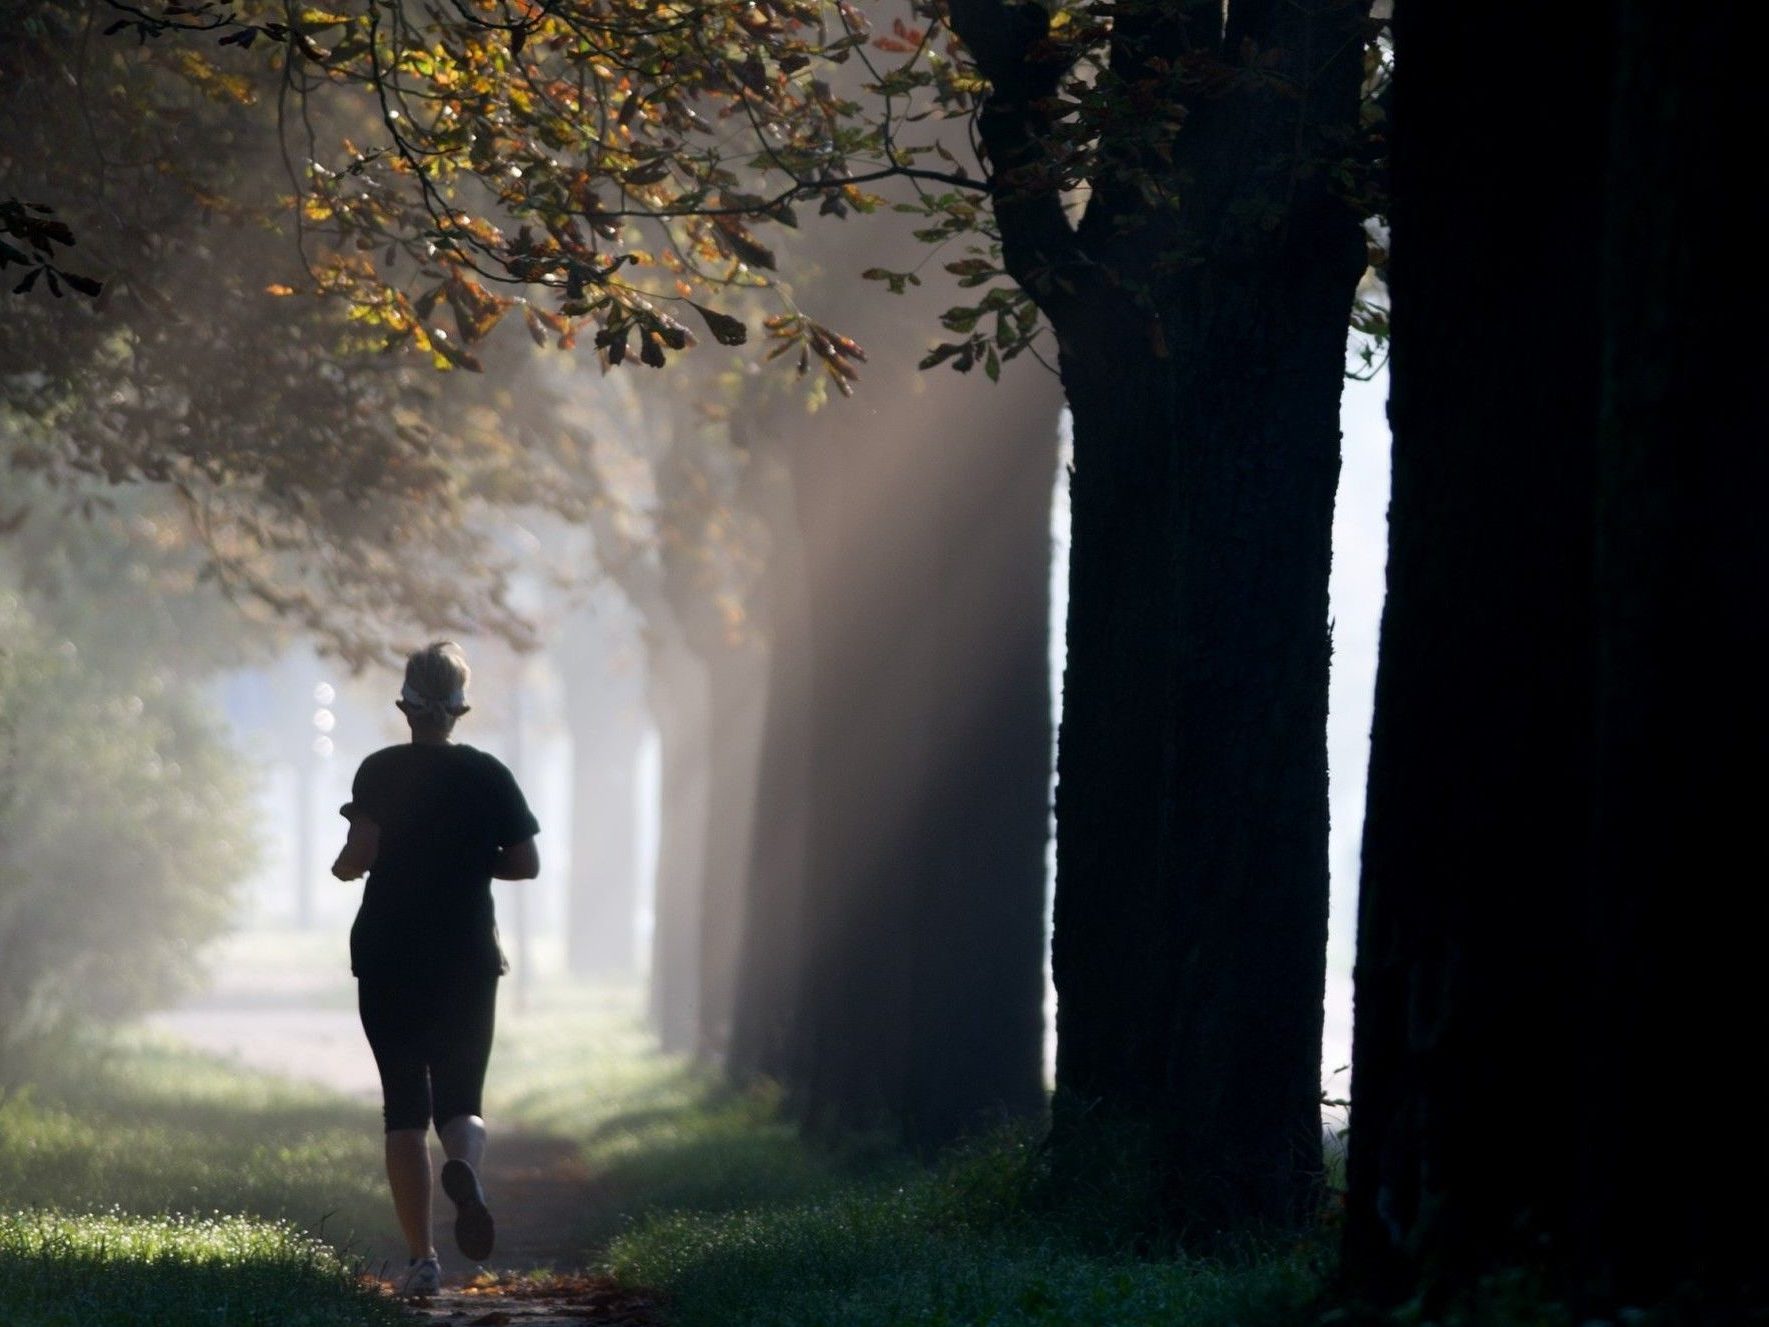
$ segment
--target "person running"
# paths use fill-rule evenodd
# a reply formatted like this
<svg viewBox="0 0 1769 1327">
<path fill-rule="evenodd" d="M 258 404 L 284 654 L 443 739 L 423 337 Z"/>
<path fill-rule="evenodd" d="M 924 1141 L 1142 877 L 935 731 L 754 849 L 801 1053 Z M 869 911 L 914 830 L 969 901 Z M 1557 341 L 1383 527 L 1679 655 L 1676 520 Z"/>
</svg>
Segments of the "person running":
<svg viewBox="0 0 1769 1327">
<path fill-rule="evenodd" d="M 410 724 L 411 742 L 379 750 L 362 761 L 342 813 L 349 821 L 348 838 L 331 871 L 342 881 L 369 875 L 350 937 L 351 966 L 358 983 L 360 1017 L 383 1084 L 386 1167 L 393 1203 L 411 1258 L 398 1290 L 405 1295 L 433 1294 L 442 1281 L 431 1225 L 432 1167 L 428 1130 L 433 1119 L 445 1153 L 441 1187 L 456 1208 L 455 1239 L 462 1254 L 478 1263 L 493 1250 L 495 1227 L 478 1174 L 487 1136 L 480 1098 L 492 1041 L 498 980 L 508 969 L 496 929 L 491 880 L 532 880 L 540 868 L 534 838 L 539 828 L 511 772 L 490 754 L 450 740 L 455 721 L 467 712 L 468 665 L 454 642 L 436 642 L 409 656 L 398 706 Z"/>
</svg>

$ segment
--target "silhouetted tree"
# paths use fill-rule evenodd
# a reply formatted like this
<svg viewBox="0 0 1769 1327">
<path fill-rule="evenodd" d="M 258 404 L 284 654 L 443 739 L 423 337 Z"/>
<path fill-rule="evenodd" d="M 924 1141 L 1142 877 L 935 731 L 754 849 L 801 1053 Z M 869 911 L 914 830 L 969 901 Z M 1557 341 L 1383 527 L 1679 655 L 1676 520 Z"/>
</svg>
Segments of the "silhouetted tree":
<svg viewBox="0 0 1769 1327">
<path fill-rule="evenodd" d="M 1359 213 L 1345 184 L 1357 151 L 1365 6 L 1345 3 L 1147 5 L 1117 13 L 1098 82 L 1124 98 L 1077 165 L 1073 130 L 1058 119 L 1071 78 L 1070 51 L 1041 7 L 956 0 L 951 19 L 993 88 L 976 121 L 992 168 L 1004 266 L 1050 317 L 1074 425 L 1071 591 L 1057 798 L 1058 842 L 1054 964 L 1059 1001 L 1057 1165 L 1079 1181 L 1110 1151 L 1152 1191 L 1144 1219 L 1204 1237 L 1224 1228 L 1301 1223 L 1315 1214 L 1320 1166 L 1319 1071 L 1327 889 L 1325 732 L 1329 539 L 1339 460 L 1338 412 L 1348 311 L 1366 258 Z M 1078 221 L 1071 221 L 1060 187 L 1077 173 L 1093 187 Z"/>
<path fill-rule="evenodd" d="M 1754 672 L 1767 632 L 1753 602 L 1769 568 L 1769 543 L 1748 495 L 1762 491 L 1765 406 L 1749 382 L 1750 344 L 1711 333 L 1752 315 L 1754 297 L 1732 270 L 1766 219 L 1755 190 L 1726 164 L 1741 135 L 1730 98 L 1749 61 L 1739 15 L 1625 4 L 1537 13 L 1531 40 L 1565 53 L 1522 135 L 1478 103 L 1489 81 L 1468 54 L 1502 38 L 1497 14 L 1464 7 L 1402 7 L 1397 22 L 1393 229 L 1393 507 L 1360 907 L 1346 1279 L 1351 1294 L 1382 1306 L 1422 1296 L 1428 1312 L 1506 1269 L 1529 1269 L 1584 1314 L 1678 1302 L 1691 1320 L 1737 1320 L 1762 1303 L 1763 1217 L 1730 1201 L 1765 1179 L 1760 1150 L 1736 1145 L 1752 1129 L 1748 1053 L 1764 1033 L 1763 999 L 1748 975 L 1765 908 L 1758 891 L 1734 894 L 1735 863 L 1752 853 L 1750 769 L 1769 740 L 1769 712 Z M 1494 359 L 1516 336 L 1519 299 L 1529 307 L 1527 344 L 1494 390 Z"/>
<path fill-rule="evenodd" d="M 843 454 L 823 438 L 802 466 L 813 660 L 805 888 L 805 968 L 786 1079 L 796 1106 L 819 1131 L 889 1124 L 914 1143 L 934 1147 L 991 1122 L 1041 1111 L 1043 913 L 1050 739 L 1050 684 L 1047 640 L 1051 495 L 1055 469 L 1058 400 L 1054 383 L 1033 380 L 1003 410 L 947 382 L 899 389 Z"/>
</svg>

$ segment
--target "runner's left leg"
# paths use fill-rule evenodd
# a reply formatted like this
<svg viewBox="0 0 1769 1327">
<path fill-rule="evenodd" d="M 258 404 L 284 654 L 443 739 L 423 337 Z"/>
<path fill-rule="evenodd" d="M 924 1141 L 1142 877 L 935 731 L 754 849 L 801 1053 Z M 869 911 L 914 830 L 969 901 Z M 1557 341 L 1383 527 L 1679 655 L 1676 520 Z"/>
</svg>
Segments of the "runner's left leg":
<svg viewBox="0 0 1769 1327">
<path fill-rule="evenodd" d="M 432 1163 L 427 1128 L 387 1130 L 385 1137 L 386 1168 L 396 1214 L 411 1257 L 419 1260 L 435 1257 L 431 1218 L 432 1200 Z"/>
</svg>

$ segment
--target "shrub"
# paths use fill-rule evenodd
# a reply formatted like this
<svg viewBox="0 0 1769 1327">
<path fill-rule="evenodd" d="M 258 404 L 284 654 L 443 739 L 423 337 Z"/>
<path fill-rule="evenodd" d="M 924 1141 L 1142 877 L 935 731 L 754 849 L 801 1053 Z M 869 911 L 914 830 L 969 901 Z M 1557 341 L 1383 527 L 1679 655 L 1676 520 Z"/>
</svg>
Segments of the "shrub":
<svg viewBox="0 0 1769 1327">
<path fill-rule="evenodd" d="M 72 642 L 51 640 L 17 597 L 0 589 L 0 1045 L 15 1043 L 77 1017 L 113 1016 L 165 1001 L 193 976 L 195 948 L 218 932 L 228 919 L 233 884 L 253 866 L 244 773 L 215 726 L 204 718 L 188 689 L 159 676 L 125 687 L 85 666 Z"/>
</svg>

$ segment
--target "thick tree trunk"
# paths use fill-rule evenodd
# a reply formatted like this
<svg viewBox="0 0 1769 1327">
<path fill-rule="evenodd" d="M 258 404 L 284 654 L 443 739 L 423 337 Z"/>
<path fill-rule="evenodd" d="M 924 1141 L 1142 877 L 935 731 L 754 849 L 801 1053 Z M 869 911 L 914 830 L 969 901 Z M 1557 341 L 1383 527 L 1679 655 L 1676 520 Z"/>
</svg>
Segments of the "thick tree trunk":
<svg viewBox="0 0 1769 1327">
<path fill-rule="evenodd" d="M 708 783 L 702 877 L 699 947 L 698 1055 L 710 1061 L 721 1062 L 729 1051 L 734 1023 L 738 965 L 742 951 L 750 864 L 750 842 L 756 805 L 767 656 L 758 642 L 735 646 L 716 646 L 701 655 L 707 666 L 709 714 L 707 738 Z"/>
<path fill-rule="evenodd" d="M 768 640 L 762 724 L 730 1042 L 726 1058 L 727 1074 L 740 1085 L 762 1078 L 784 1081 L 790 1074 L 795 1016 L 806 955 L 803 922 L 805 847 L 807 841 L 809 741 L 812 708 L 810 642 L 803 557 L 786 469 L 777 456 L 758 457 L 751 463 L 770 467 L 763 497 L 772 537 L 760 599 Z"/>
<path fill-rule="evenodd" d="M 903 1115 L 907 1141 L 928 1150 L 1003 1119 L 1037 1117 L 1045 1108 L 1043 1072 L 1045 918 L 1052 690 L 1049 642 L 1051 501 L 1056 471 L 1060 399 L 1056 383 L 1041 378 L 1016 389 L 1017 412 L 933 457 L 945 470 L 929 493 L 945 537 L 938 592 L 923 610 L 935 644 L 926 700 L 932 737 L 925 775 L 926 871 L 915 881 L 915 963 L 909 1018 L 917 1032 L 910 1049 Z"/>
<path fill-rule="evenodd" d="M 1760 385 L 1761 334 L 1760 284 L 1740 279 L 1738 256 L 1755 252 L 1769 219 L 1754 173 L 1737 166 L 1756 150 L 1754 121 L 1739 115 L 1738 89 L 1754 86 L 1756 47 L 1736 10 L 1621 6 L 1607 225 L 1604 390 L 1598 512 L 1598 739 L 1595 876 L 1580 939 L 1593 958 L 1578 1014 L 1586 1069 L 1577 1134 L 1582 1159 L 1575 1233 L 1584 1313 L 1609 1318 L 1622 1306 L 1681 1301 L 1686 1320 L 1747 1321 L 1769 1309 L 1763 1249 L 1769 1242 L 1769 1208 L 1743 1197 L 1769 1190 L 1755 1062 L 1769 1032 L 1761 979 L 1761 939 L 1769 927 L 1769 897 L 1761 887 L 1761 859 L 1762 763 L 1769 748 L 1769 692 L 1761 682 L 1769 631 L 1761 601 L 1769 578 L 1769 523 L 1761 509 L 1769 484 L 1769 402 Z"/>
<path fill-rule="evenodd" d="M 1048 587 L 1049 519 L 1058 405 L 1054 384 L 1034 382 L 1003 412 L 983 390 L 961 382 L 929 384 L 892 411 L 877 434 L 813 456 L 804 473 L 814 661 L 805 927 L 807 963 L 787 1078 L 797 1110 L 815 1132 L 883 1127 L 919 1147 L 934 1149 L 979 1126 L 1040 1110 L 1042 910 L 1049 771 Z"/>
<path fill-rule="evenodd" d="M 1058 1099 L 1052 1141 L 1058 1176 L 1070 1187 L 1096 1187 L 1109 1166 L 1138 1225 L 1199 1240 L 1303 1223 L 1316 1213 L 1321 1162 L 1319 1068 L 1327 891 L 1327 585 L 1346 321 L 1365 246 L 1338 182 L 1356 154 L 1363 5 L 1326 0 L 1147 7 L 1114 21 L 1109 67 L 1151 112 L 1102 129 L 1079 225 L 1055 187 L 1066 129 L 1050 117 L 1066 65 L 1039 6 L 953 0 L 951 18 L 994 88 L 977 123 L 989 160 L 1005 266 L 1042 305 L 1056 331 L 1075 429 L 1070 607 L 1057 799 L 1058 872 L 1053 960 L 1058 993 Z"/>
<path fill-rule="evenodd" d="M 1580 1025 L 1569 1005 L 1586 936 L 1577 910 L 1589 873 L 1593 647 L 1591 610 L 1602 166 L 1607 108 L 1607 19 L 1585 8 L 1543 9 L 1532 17 L 1532 43 L 1574 53 L 1538 91 L 1528 135 L 1474 108 L 1491 86 L 1468 52 L 1503 49 L 1513 26 L 1492 9 L 1403 5 L 1397 19 L 1393 188 L 1393 476 L 1388 583 L 1377 684 L 1360 902 L 1345 1274 L 1352 1293 L 1380 1304 L 1470 1287 L 1494 1267 L 1560 1257 L 1572 1196 Z M 1519 243 L 1519 208 L 1527 209 L 1527 241 Z"/>
<path fill-rule="evenodd" d="M 1129 353 L 1101 327 L 1091 336 L 1064 335 L 1063 372 L 1075 423 L 1070 611 L 1057 803 L 1059 835 L 1053 968 L 1058 991 L 1058 1152 L 1073 1168 L 1099 1165 L 1102 1146 L 1159 1188 L 1147 1195 L 1159 1220 L 1197 1238 L 1251 1225 L 1294 1226 L 1316 1212 L 1321 1164 L 1319 1055 L 1323 1012 L 1327 887 L 1327 592 L 1346 310 L 1362 252 L 1354 230 L 1323 251 L 1227 292 L 1194 291 L 1166 331 L 1167 357 Z"/>
<path fill-rule="evenodd" d="M 708 700 L 704 667 L 683 644 L 653 641 L 651 653 L 652 712 L 659 736 L 660 774 L 659 845 L 656 869 L 650 1000 L 650 1018 L 665 1052 L 690 1053 L 695 1050 L 699 1025 L 700 921 L 708 797 Z"/>
<path fill-rule="evenodd" d="M 936 575 L 928 505 L 890 487 L 920 470 L 922 438 L 892 423 L 888 430 L 845 442 L 840 456 L 826 442 L 801 473 L 813 657 L 805 922 L 808 960 L 789 1084 L 794 1108 L 814 1134 L 899 1129 L 913 1025 L 907 1016 L 914 966 L 916 881 L 928 868 L 922 824 L 929 737 L 930 632 L 921 612 Z"/>
</svg>

